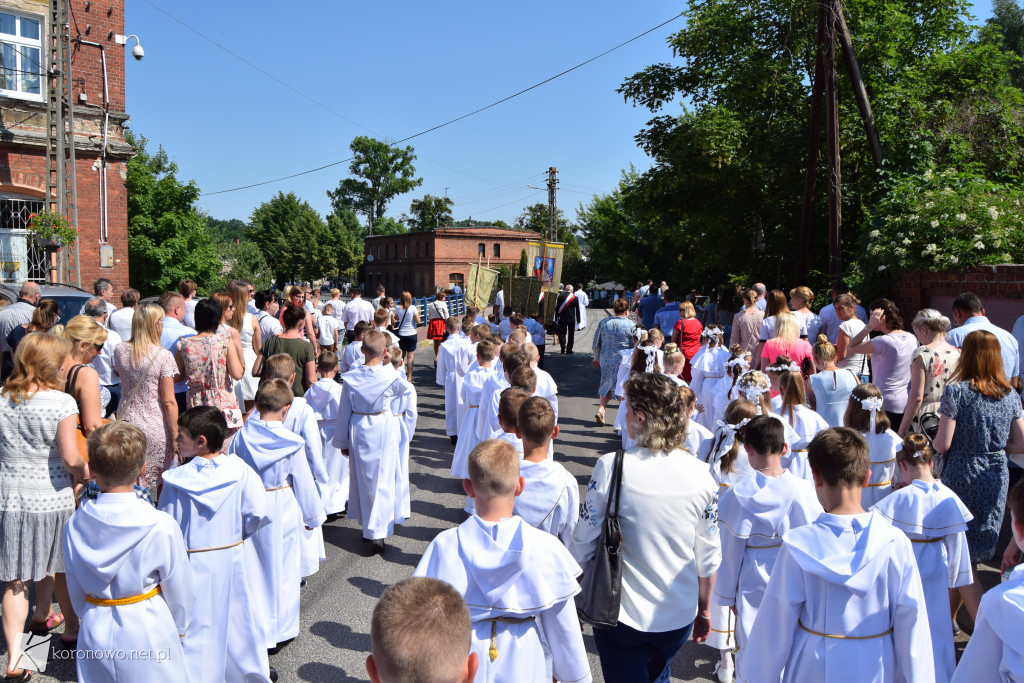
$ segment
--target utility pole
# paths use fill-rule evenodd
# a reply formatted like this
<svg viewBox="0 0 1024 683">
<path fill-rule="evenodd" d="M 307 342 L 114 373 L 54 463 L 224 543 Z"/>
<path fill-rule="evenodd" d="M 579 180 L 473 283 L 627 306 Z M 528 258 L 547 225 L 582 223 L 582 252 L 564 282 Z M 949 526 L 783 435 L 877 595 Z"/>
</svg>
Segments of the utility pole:
<svg viewBox="0 0 1024 683">
<path fill-rule="evenodd" d="M 71 51 L 69 35 L 70 26 L 67 0 L 50 0 L 47 48 L 49 52 L 50 70 L 48 76 L 47 111 L 47 175 L 46 208 L 67 217 L 77 226 L 76 184 L 74 140 L 74 122 L 70 91 Z M 55 281 L 64 281 L 64 260 L 70 261 L 70 250 L 74 249 L 77 255 L 79 244 L 65 245 L 60 253 Z M 75 267 L 75 279 L 80 285 L 80 271 Z"/>
<path fill-rule="evenodd" d="M 557 171 L 555 167 L 549 167 L 547 184 L 548 192 L 549 223 L 546 241 L 551 242 L 556 241 L 557 233 L 557 218 L 556 197 L 557 175 Z"/>
</svg>

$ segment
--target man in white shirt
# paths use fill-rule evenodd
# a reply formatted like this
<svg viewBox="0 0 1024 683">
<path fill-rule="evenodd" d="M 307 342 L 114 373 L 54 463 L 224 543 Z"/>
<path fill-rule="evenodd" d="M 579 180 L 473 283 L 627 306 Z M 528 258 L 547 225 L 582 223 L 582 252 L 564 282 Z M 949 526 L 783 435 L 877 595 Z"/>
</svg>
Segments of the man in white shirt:
<svg viewBox="0 0 1024 683">
<path fill-rule="evenodd" d="M 158 304 L 166 311 L 163 320 L 163 330 L 161 334 L 161 345 L 173 355 L 176 360 L 181 356 L 176 344 L 180 338 L 197 335 L 196 329 L 185 326 L 183 322 L 185 311 L 185 301 L 181 294 L 177 292 L 167 291 L 159 297 Z M 179 414 L 186 410 L 185 400 L 188 388 L 188 381 L 182 381 L 174 385 L 175 398 L 178 404 Z"/>
<path fill-rule="evenodd" d="M 100 298 L 105 302 L 108 314 L 112 313 L 117 310 L 116 306 L 109 301 L 113 296 L 113 284 L 109 279 L 101 278 L 94 281 L 94 296 Z M 85 314 L 85 307 L 83 304 L 80 314 Z"/>
<path fill-rule="evenodd" d="M 503 290 L 499 290 L 496 295 L 492 313 L 499 322 L 505 319 L 508 316 L 504 313 L 505 309 Z"/>
<path fill-rule="evenodd" d="M 343 312 L 341 321 L 346 330 L 345 337 L 347 343 L 351 343 L 354 338 L 354 329 L 357 322 L 362 321 L 368 322 L 372 326 L 375 310 L 370 302 L 364 301 L 361 296 L 361 289 L 357 286 L 353 286 L 350 291 L 351 295 L 351 300 L 345 307 Z"/>
<path fill-rule="evenodd" d="M 130 341 L 131 337 L 131 326 L 134 313 L 140 299 L 140 294 L 137 289 L 129 288 L 122 292 L 120 297 L 122 308 L 108 314 L 106 320 L 106 326 L 111 330 L 116 332 L 122 341 Z"/>
<path fill-rule="evenodd" d="M 953 301 L 953 313 L 958 326 L 948 333 L 949 344 L 961 348 L 965 337 L 972 332 L 982 330 L 992 333 L 999 342 L 1004 371 L 1007 380 L 1014 389 L 1019 390 L 1020 359 L 1017 341 L 1012 334 L 990 322 L 986 316 L 984 307 L 979 297 L 971 292 L 963 292 Z"/>
<path fill-rule="evenodd" d="M 276 317 L 280 309 L 280 301 L 275 291 L 271 289 L 262 290 L 256 294 L 255 303 L 257 310 L 257 321 L 260 327 L 261 340 L 265 342 L 283 331 L 283 327 Z"/>
<path fill-rule="evenodd" d="M 106 387 L 111 395 L 111 399 L 106 408 L 106 417 L 114 413 L 118 406 L 121 395 L 120 377 L 114 372 L 114 348 L 124 340 L 115 329 L 108 329 L 106 339 L 100 352 L 94 359 L 90 365 L 97 373 L 100 385 Z M 107 326 L 108 318 L 105 300 L 95 297 L 86 302 L 83 314 L 91 317 L 103 326 Z"/>
<path fill-rule="evenodd" d="M 825 306 L 819 313 L 819 317 L 821 321 L 820 333 L 825 334 L 829 341 L 834 345 L 837 343 L 841 322 L 835 312 L 834 303 Z M 830 293 L 833 303 L 840 295 L 851 293 L 849 288 L 844 282 L 838 282 L 833 285 Z M 866 310 L 860 305 L 856 305 L 856 317 L 866 324 L 868 319 Z M 813 339 L 808 340 L 813 343 Z"/>
<path fill-rule="evenodd" d="M 331 298 L 329 302 L 333 308 L 333 314 L 340 325 L 342 318 L 342 314 L 346 304 L 340 300 L 340 290 L 336 288 L 331 288 L 330 293 Z"/>
<path fill-rule="evenodd" d="M 758 297 L 755 305 L 759 311 L 766 311 L 766 286 L 762 283 L 759 282 L 754 284 L 752 288 L 757 292 Z"/>
</svg>

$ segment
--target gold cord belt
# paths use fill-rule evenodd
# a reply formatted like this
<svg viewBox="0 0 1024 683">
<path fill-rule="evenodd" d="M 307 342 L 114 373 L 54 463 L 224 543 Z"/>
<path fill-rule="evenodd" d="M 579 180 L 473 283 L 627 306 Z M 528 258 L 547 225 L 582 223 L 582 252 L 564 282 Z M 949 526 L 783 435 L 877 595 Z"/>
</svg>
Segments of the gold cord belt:
<svg viewBox="0 0 1024 683">
<path fill-rule="evenodd" d="M 356 415 L 367 416 L 372 416 L 381 415 L 385 413 L 385 411 L 381 411 L 369 413 L 360 412 L 356 411 L 352 411 L 352 414 Z"/>
<path fill-rule="evenodd" d="M 802 449 L 792 449 L 791 452 L 796 453 L 803 453 L 807 452 L 808 448 L 804 448 Z"/>
<path fill-rule="evenodd" d="M 750 545 L 744 546 L 748 549 L 768 549 L 780 547 L 784 544 L 780 541 L 781 542 L 774 544 L 770 545 L 756 546 L 752 546 Z"/>
<path fill-rule="evenodd" d="M 935 538 L 925 539 L 920 539 L 910 538 L 911 543 L 933 543 L 941 541 L 942 539 L 940 536 Z"/>
<path fill-rule="evenodd" d="M 813 635 L 827 638 L 843 640 L 863 640 L 874 639 L 884 637 L 893 633 L 894 629 L 891 627 L 885 632 L 878 634 L 862 636 L 858 636 L 835 634 L 828 634 L 815 631 L 808 628 L 798 618 L 798 626 L 803 630 Z"/>
<path fill-rule="evenodd" d="M 468 407 L 467 405 L 467 410 L 470 409 L 478 408 L 481 406 L 477 405 L 469 405 Z"/>
<path fill-rule="evenodd" d="M 219 550 L 231 548 L 239 545 L 243 543 L 243 539 L 236 542 L 226 545 L 215 547 L 206 548 L 198 549 L 191 549 L 187 550 L 187 553 L 199 553 Z"/>
<path fill-rule="evenodd" d="M 892 480 L 891 480 L 883 482 L 868 484 L 868 487 L 879 487 L 893 484 Z"/>
<path fill-rule="evenodd" d="M 491 622 L 491 632 L 489 652 L 490 661 L 496 661 L 498 655 L 498 651 L 496 645 L 496 626 L 498 622 L 509 624 L 516 624 L 529 622 L 535 620 L 534 616 L 520 618 L 508 617 L 499 617 L 483 620 Z"/>
<path fill-rule="evenodd" d="M 289 488 L 293 488 L 291 484 L 286 484 L 288 485 L 284 485 L 275 487 L 269 487 L 264 490 L 268 491 L 272 491 L 281 490 Z"/>
<path fill-rule="evenodd" d="M 161 592 L 160 584 L 145 593 L 127 597 L 114 599 L 98 598 L 86 594 L 86 599 L 89 604 L 104 606 L 121 606 L 145 601 L 155 596 Z"/>
</svg>

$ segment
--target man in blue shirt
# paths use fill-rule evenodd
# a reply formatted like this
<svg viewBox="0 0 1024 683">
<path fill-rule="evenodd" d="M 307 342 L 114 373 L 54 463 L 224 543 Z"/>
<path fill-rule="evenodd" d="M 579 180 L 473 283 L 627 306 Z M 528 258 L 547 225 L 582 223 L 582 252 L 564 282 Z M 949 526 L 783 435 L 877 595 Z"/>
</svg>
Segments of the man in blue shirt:
<svg viewBox="0 0 1024 683">
<path fill-rule="evenodd" d="M 179 292 L 167 291 L 159 297 L 158 304 L 164 309 L 163 328 L 161 334 L 161 345 L 173 355 L 176 360 L 181 356 L 176 345 L 180 338 L 192 336 L 197 334 L 195 329 L 185 326 L 182 322 L 185 315 L 185 303 L 184 298 Z M 188 387 L 187 381 L 183 381 L 174 385 L 175 398 L 178 404 L 179 414 L 186 409 L 185 401 Z"/>
<path fill-rule="evenodd" d="M 653 328 L 655 315 L 664 306 L 664 302 L 661 297 L 658 289 L 655 288 L 638 303 L 638 309 L 641 315 L 644 328 L 649 329 Z"/>
<path fill-rule="evenodd" d="M 752 288 L 757 292 L 758 297 L 755 306 L 756 304 L 757 309 L 763 312 L 766 311 L 766 286 L 762 283 L 759 282 L 754 284 Z"/>
<path fill-rule="evenodd" d="M 675 300 L 674 294 L 671 289 L 666 289 L 663 294 L 664 306 L 655 313 L 654 320 L 654 325 L 658 327 L 664 334 L 666 340 L 671 339 L 676 323 L 680 320 L 679 307 Z"/>
<path fill-rule="evenodd" d="M 979 297 L 971 292 L 962 292 L 953 303 L 953 313 L 958 326 L 950 331 L 948 335 L 949 343 L 959 348 L 963 345 L 964 338 L 973 331 L 984 330 L 992 333 L 999 341 L 1005 376 L 1013 388 L 1019 390 L 1019 351 L 1016 339 L 1011 333 L 992 324 L 985 315 L 985 310 Z"/>
</svg>

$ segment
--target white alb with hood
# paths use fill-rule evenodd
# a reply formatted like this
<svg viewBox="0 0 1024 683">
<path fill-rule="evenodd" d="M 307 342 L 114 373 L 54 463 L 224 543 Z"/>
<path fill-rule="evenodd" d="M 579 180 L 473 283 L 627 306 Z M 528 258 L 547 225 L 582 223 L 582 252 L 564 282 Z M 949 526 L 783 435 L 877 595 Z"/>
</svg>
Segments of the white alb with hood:
<svg viewBox="0 0 1024 683">
<path fill-rule="evenodd" d="M 260 477 L 236 456 L 222 454 L 209 459 L 197 457 L 184 465 L 164 472 L 159 508 L 172 516 L 182 530 L 195 583 L 197 597 L 188 631 L 182 642 L 191 683 L 233 681 L 268 682 L 267 633 L 258 596 L 263 590 L 257 553 L 251 538 L 256 531 L 270 523 L 267 510 L 267 495 Z"/>
<path fill-rule="evenodd" d="M 180 683 L 189 681 L 180 637 L 188 630 L 195 597 L 192 573 L 180 531 L 172 518 L 130 493 L 100 493 L 96 500 L 85 500 L 67 522 L 63 535 L 64 564 L 68 590 L 73 606 L 81 621 L 77 644 L 77 651 L 96 654 L 77 657 L 78 680 L 83 683 L 130 681 Z M 86 596 L 102 599 L 119 599 L 143 595 L 156 588 L 161 591 L 149 599 L 118 606 L 95 605 L 87 602 Z M 146 651 L 167 656 L 160 662 L 155 655 L 150 659 L 116 658 L 106 654 L 115 651 Z"/>
<path fill-rule="evenodd" d="M 911 538 L 928 609 L 935 665 L 936 681 L 947 683 L 952 677 L 956 665 L 953 636 L 949 618 L 949 589 L 971 584 L 973 580 L 970 557 L 966 537 L 967 523 L 974 518 L 969 510 L 951 490 L 939 482 L 927 483 L 920 479 L 884 498 L 872 508 Z"/>
<path fill-rule="evenodd" d="M 982 599 L 975 623 L 974 631 L 952 679 L 954 683 L 975 683 L 979 681 L 988 681 L 1004 683 L 1019 683 L 1024 680 L 1024 643 L 1020 636 L 1024 628 L 1024 565 L 1018 565 L 1012 572 L 1008 580 L 986 592 Z"/>
<path fill-rule="evenodd" d="M 400 454 L 398 476 L 398 497 L 401 507 L 401 517 L 408 519 L 411 515 L 411 492 L 409 476 L 409 466 L 411 441 L 414 436 L 418 418 L 417 395 L 414 385 L 403 376 L 401 380 L 404 391 L 392 400 L 391 412 L 396 416 L 400 428 L 399 447 Z"/>
<path fill-rule="evenodd" d="M 821 514 L 813 523 L 786 532 L 747 644 L 747 651 L 737 670 L 737 679 L 748 683 L 791 682 L 856 681 L 860 683 L 931 683 L 935 680 L 925 599 L 910 540 L 875 512 L 852 515 Z"/>
<path fill-rule="evenodd" d="M 343 386 L 333 379 L 324 378 L 319 380 L 308 389 L 304 397 L 312 411 L 317 424 L 323 450 L 323 460 L 326 473 L 326 482 L 321 485 L 321 497 L 324 504 L 326 514 L 335 514 L 343 512 L 347 506 L 349 493 L 349 461 L 333 443 Z"/>
<path fill-rule="evenodd" d="M 579 487 L 575 477 L 568 472 L 563 465 L 548 458 L 540 462 L 533 462 L 525 459 L 520 462 L 520 475 L 525 479 L 525 487 L 522 494 L 516 498 L 514 512 L 531 526 L 546 532 L 558 538 L 566 548 L 570 547 L 575 529 L 579 519 L 579 508 L 580 504 Z"/>
<path fill-rule="evenodd" d="M 468 339 L 457 334 L 452 334 L 440 345 L 437 358 L 436 379 L 437 384 L 444 387 L 446 430 L 447 436 L 458 436 L 461 422 L 467 409 L 459 401 L 466 367 L 460 365 L 460 358 L 464 358 L 464 347 L 470 345 Z"/>
<path fill-rule="evenodd" d="M 551 680 L 551 672 L 547 671 L 540 630 L 553 657 L 554 677 L 559 681 L 590 682 L 592 678 L 573 598 L 580 591 L 577 579 L 582 570 L 558 539 L 532 527 L 516 516 L 496 522 L 488 522 L 474 515 L 457 527 L 442 532 L 431 542 L 413 574 L 437 578 L 452 584 L 469 605 L 472 624 L 471 650 L 478 654 L 479 668 L 476 680 L 486 683 L 516 683 Z M 523 620 L 517 624 L 494 620 L 502 618 Z"/>
<path fill-rule="evenodd" d="M 295 637 L 299 634 L 299 593 L 302 564 L 300 552 L 301 534 L 305 527 L 317 529 L 326 519 L 318 489 L 309 468 L 303 439 L 284 427 L 282 422 L 267 422 L 251 417 L 230 441 L 229 454 L 236 455 L 258 474 L 264 485 L 270 524 L 256 531 L 253 537 L 265 583 L 270 594 L 258 599 L 263 604 L 270 642 L 278 643 Z"/>
<path fill-rule="evenodd" d="M 467 407 L 454 454 L 450 471 L 451 476 L 461 479 L 468 477 L 468 459 L 470 453 L 480 441 L 477 431 L 477 427 L 481 410 L 481 400 L 485 385 L 489 378 L 495 374 L 492 367 L 482 367 L 478 365 L 466 374 L 462 387 L 461 403 Z"/>
</svg>

